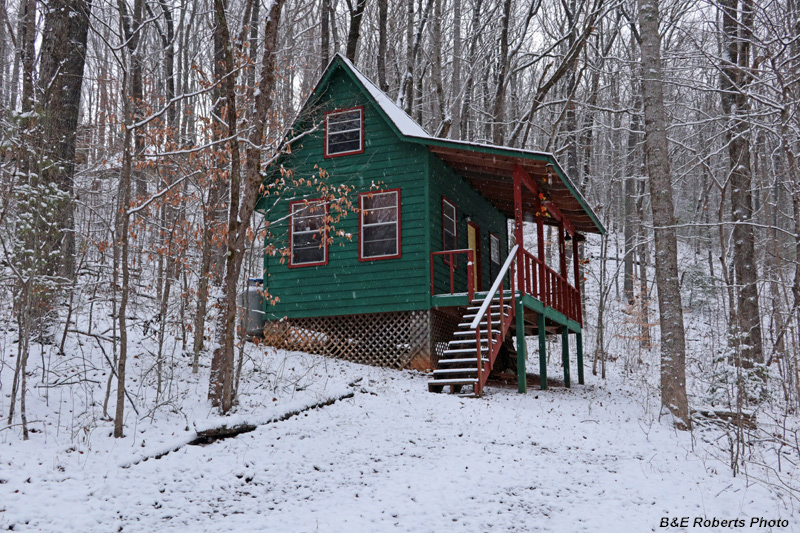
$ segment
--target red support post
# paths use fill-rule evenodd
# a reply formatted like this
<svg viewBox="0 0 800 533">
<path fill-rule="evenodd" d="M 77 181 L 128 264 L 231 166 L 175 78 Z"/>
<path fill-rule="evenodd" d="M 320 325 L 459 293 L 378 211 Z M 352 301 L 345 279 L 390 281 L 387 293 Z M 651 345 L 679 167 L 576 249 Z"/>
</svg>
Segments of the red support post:
<svg viewBox="0 0 800 533">
<path fill-rule="evenodd" d="M 523 252 L 524 248 L 523 223 L 522 200 L 522 180 L 524 171 L 521 167 L 516 166 L 513 173 L 515 213 L 515 228 L 516 244 L 519 246 L 518 251 L 518 258 L 524 258 Z M 518 286 L 521 292 L 527 289 L 525 282 L 525 277 L 527 273 L 527 269 L 521 267 L 518 271 Z"/>
<path fill-rule="evenodd" d="M 537 201 L 539 213 L 537 216 L 537 232 L 539 267 L 539 280 L 540 284 L 538 297 L 540 301 L 546 304 L 548 282 L 546 281 L 544 265 L 546 264 L 545 257 L 544 229 L 543 226 L 543 214 L 541 211 L 541 203 Z"/>
<path fill-rule="evenodd" d="M 573 248 L 574 270 L 574 275 L 576 295 L 576 321 L 582 325 L 582 309 L 581 286 L 580 264 L 579 257 L 579 249 L 577 235 L 576 233 L 573 237 Z"/>
<path fill-rule="evenodd" d="M 481 395 L 482 389 L 482 370 L 481 335 L 480 336 L 481 329 L 479 325 L 476 329 L 477 371 L 477 381 L 474 386 L 475 394 L 477 396 Z"/>
<path fill-rule="evenodd" d="M 449 259 L 450 285 L 451 290 L 451 294 L 454 294 L 454 255 L 455 254 L 452 253 L 448 254 Z"/>
<path fill-rule="evenodd" d="M 435 256 L 431 255 L 430 260 L 430 278 L 431 296 L 435 296 L 434 277 L 434 257 Z"/>
<path fill-rule="evenodd" d="M 469 249 L 467 253 L 467 266 L 468 288 L 468 298 L 470 303 L 472 302 L 474 293 L 474 257 L 473 250 Z"/>
</svg>

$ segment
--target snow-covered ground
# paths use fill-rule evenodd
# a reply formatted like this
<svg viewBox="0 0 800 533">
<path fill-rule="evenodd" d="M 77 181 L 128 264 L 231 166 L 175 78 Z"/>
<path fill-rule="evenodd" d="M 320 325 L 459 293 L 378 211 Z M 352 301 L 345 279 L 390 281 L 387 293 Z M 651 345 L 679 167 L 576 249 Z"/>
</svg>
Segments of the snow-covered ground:
<svg viewBox="0 0 800 533">
<path fill-rule="evenodd" d="M 48 406 L 41 388 L 28 395 L 31 439 L 23 443 L 18 426 L 0 431 L 0 529 L 38 531 L 269 531 L 274 532 L 487 531 L 659 531 L 662 518 L 744 519 L 748 527 L 753 517 L 788 520 L 784 528 L 738 528 L 750 531 L 800 531 L 797 505 L 786 493 L 742 476 L 734 478 L 709 429 L 682 434 L 655 418 L 638 388 L 615 379 L 604 382 L 587 372 L 587 385 L 518 394 L 513 388 L 490 387 L 481 399 L 429 394 L 424 374 L 367 367 L 305 354 L 278 352 L 248 345 L 251 362 L 244 377 L 236 420 L 266 422 L 283 414 L 353 392 L 353 396 L 238 436 L 204 445 L 190 445 L 197 427 L 213 426 L 217 421 L 204 399 L 208 376 L 187 374 L 176 381 L 173 405 L 160 408 L 154 415 L 128 413 L 125 439 L 113 439 L 111 422 L 91 418 L 100 408 L 104 383 L 50 390 Z M 7 410 L 10 371 L 2 371 L 2 410 Z M 731 528 L 686 528 L 695 531 L 727 531 Z"/>
<path fill-rule="evenodd" d="M 659 419 L 659 346 L 645 349 L 639 341 L 642 318 L 619 301 L 618 262 L 609 260 L 608 299 L 602 321 L 598 320 L 600 280 L 597 247 L 589 247 L 585 319 L 586 385 L 517 394 L 516 389 L 489 386 L 480 400 L 428 393 L 424 374 L 369 367 L 306 354 L 278 351 L 247 343 L 237 407 L 224 422 L 206 402 L 209 354 L 203 354 L 199 374 L 191 374 L 191 358 L 180 340 L 181 326 L 170 320 L 161 352 L 155 341 L 152 302 L 135 301 L 130 310 L 128 389 L 139 413 L 126 402 L 124 439 L 112 438 L 113 423 L 102 407 L 110 382 L 109 414 L 114 414 L 116 382 L 109 378 L 108 358 L 113 358 L 111 308 L 79 296 L 63 356 L 51 345 L 32 344 L 26 397 L 31 439 L 23 441 L 18 412 L 9 426 L 7 422 L 17 347 L 10 307 L 0 305 L 0 530 L 61 532 L 160 531 L 377 532 L 494 531 L 615 532 L 666 531 L 800 531 L 800 418 L 784 395 L 776 365 L 764 369 L 770 376 L 766 392 L 747 407 L 756 417 L 758 429 L 742 432 L 738 476 L 732 476 L 730 450 L 737 448 L 733 426 L 697 417 L 693 432 L 676 432 L 668 419 Z M 730 410 L 736 377 L 726 363 L 725 312 L 703 276 L 684 282 L 687 335 L 687 388 L 693 410 L 708 405 Z M 204 445 L 192 444 L 201 429 L 242 422 L 260 424 L 254 431 Z M 550 346 L 549 376 L 559 378 L 561 349 L 557 338 Z M 601 350 L 607 354 L 607 380 L 592 375 L 590 364 Z M 683 253 L 682 268 L 689 271 L 697 258 Z M 784 521 L 780 527 L 750 522 L 759 519 Z M 596 346 L 601 322 L 605 331 L 602 349 Z M 157 375 L 159 352 L 163 369 L 159 394 Z M 688 527 L 661 527 L 663 523 L 679 525 L 685 516 Z M 536 339 L 530 338 L 528 354 L 535 354 Z M 659 330 L 654 324 L 650 334 L 657 344 Z M 649 323 L 657 323 L 653 301 Z M 572 381 L 577 378 L 573 353 Z"/>
</svg>

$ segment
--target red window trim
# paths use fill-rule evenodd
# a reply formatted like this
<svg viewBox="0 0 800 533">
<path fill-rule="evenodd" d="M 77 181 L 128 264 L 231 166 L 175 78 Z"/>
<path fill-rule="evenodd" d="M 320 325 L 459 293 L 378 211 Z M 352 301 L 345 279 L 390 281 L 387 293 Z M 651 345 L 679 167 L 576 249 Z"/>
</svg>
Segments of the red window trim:
<svg viewBox="0 0 800 533">
<path fill-rule="evenodd" d="M 359 194 L 359 262 L 367 262 L 383 260 L 397 259 L 402 257 L 402 244 L 401 203 L 401 188 L 395 188 L 393 189 L 388 189 L 375 191 L 371 191 Z M 394 191 L 397 195 L 397 254 L 389 256 L 367 257 L 363 257 L 363 235 L 362 231 L 363 215 L 362 198 L 366 196 L 385 193 L 389 193 Z"/>
<path fill-rule="evenodd" d="M 329 258 L 328 240 L 329 234 L 327 221 L 328 209 L 328 205 L 325 198 L 314 198 L 316 199 L 300 200 L 289 202 L 289 211 L 291 216 L 289 218 L 289 268 L 300 268 L 316 266 L 323 266 L 328 264 Z M 324 248 L 325 252 L 323 261 L 311 263 L 294 264 L 293 243 L 292 233 L 293 231 L 293 214 L 294 216 L 293 206 L 297 204 L 310 204 L 314 202 L 324 202 L 325 213 L 326 219 Z"/>
<path fill-rule="evenodd" d="M 442 236 L 442 251 L 445 251 L 445 219 L 445 211 L 444 206 L 446 202 L 453 207 L 454 211 L 456 250 L 458 246 L 458 209 L 456 203 L 452 201 L 448 198 L 442 195 L 441 210 Z M 447 255 L 442 255 L 444 264 L 449 266 L 450 262 Z"/>
<path fill-rule="evenodd" d="M 365 149 L 364 106 L 357 106 L 349 108 L 343 109 L 338 109 L 326 112 L 324 118 L 324 135 L 323 142 L 324 158 L 333 158 L 343 156 L 359 154 L 364 153 Z M 349 111 L 360 110 L 361 114 L 361 149 L 354 151 L 342 152 L 334 154 L 328 154 L 328 133 L 327 128 L 328 120 L 328 116 L 348 112 Z"/>
</svg>

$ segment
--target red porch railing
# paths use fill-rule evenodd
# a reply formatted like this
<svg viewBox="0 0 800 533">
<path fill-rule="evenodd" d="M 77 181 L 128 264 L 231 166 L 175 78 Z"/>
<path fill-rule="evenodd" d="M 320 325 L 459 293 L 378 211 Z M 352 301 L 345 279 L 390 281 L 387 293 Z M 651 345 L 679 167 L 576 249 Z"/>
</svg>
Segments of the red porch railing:
<svg viewBox="0 0 800 533">
<path fill-rule="evenodd" d="M 554 309 L 582 325 L 580 292 L 576 287 L 569 283 L 566 277 L 561 275 L 539 258 L 523 248 L 518 247 L 516 268 L 518 272 L 518 277 L 515 281 L 521 293 L 530 295 L 539 300 L 546 306 Z M 458 290 L 455 272 L 458 268 L 459 258 L 465 255 L 466 261 L 467 293 L 471 302 L 474 294 L 473 277 L 474 261 L 473 250 L 468 249 L 434 252 L 430 254 L 431 281 L 431 294 L 435 296 L 435 276 L 434 261 L 437 256 L 442 256 L 449 269 L 449 294 L 463 292 L 463 288 Z"/>
<path fill-rule="evenodd" d="M 475 332 L 476 338 L 477 372 L 477 382 L 474 389 L 476 396 L 480 395 L 487 381 L 497 356 L 516 313 L 516 297 L 514 267 L 518 245 L 512 250 L 483 301 L 470 326 Z M 505 294 L 504 285 L 506 273 L 510 273 L 509 294 Z M 483 358 L 482 341 L 485 337 L 487 344 L 487 359 Z M 497 319 L 496 323 L 492 320 L 495 315 Z M 481 329 L 481 324 L 485 324 L 485 329 Z"/>
<path fill-rule="evenodd" d="M 449 268 L 450 294 L 456 294 L 455 271 L 458 267 L 458 260 L 461 255 L 466 255 L 467 292 L 469 301 L 472 301 L 474 294 L 474 254 L 472 249 L 460 249 L 458 250 L 452 250 L 432 252 L 430 256 L 430 267 L 431 295 L 435 295 L 435 281 L 434 260 L 436 256 L 441 256 L 445 259 L 445 263 Z"/>
<path fill-rule="evenodd" d="M 544 261 L 521 247 L 518 252 L 519 256 L 520 284 L 521 291 L 538 299 L 546 306 L 555 309 L 576 322 L 582 323 L 580 294 L 577 288 L 570 284 L 566 278 L 544 263 Z"/>
</svg>

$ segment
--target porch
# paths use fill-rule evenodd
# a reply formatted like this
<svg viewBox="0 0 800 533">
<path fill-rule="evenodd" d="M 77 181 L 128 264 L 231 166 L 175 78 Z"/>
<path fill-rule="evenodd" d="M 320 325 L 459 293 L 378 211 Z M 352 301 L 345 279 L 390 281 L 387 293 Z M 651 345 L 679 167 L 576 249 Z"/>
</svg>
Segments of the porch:
<svg viewBox="0 0 800 533">
<path fill-rule="evenodd" d="M 477 291 L 475 271 L 480 269 L 480 249 L 463 249 L 432 252 L 430 256 L 431 307 L 460 309 L 465 319 L 473 320 L 461 323 L 462 331 L 456 331 L 449 352 L 459 358 L 445 359 L 447 368 L 436 369 L 430 388 L 435 391 L 449 384 L 455 393 L 472 379 L 475 395 L 480 394 L 502 345 L 509 338 L 516 338 L 516 362 L 519 393 L 526 392 L 526 336 L 538 336 L 540 389 L 547 389 L 547 335 L 560 334 L 562 341 L 562 358 L 565 387 L 571 387 L 569 335 L 574 334 L 578 383 L 584 384 L 582 337 L 582 307 L 580 285 L 579 235 L 570 221 L 554 202 L 548 202 L 545 195 L 522 166 L 516 165 L 513 170 L 513 212 L 515 245 L 504 262 L 489 291 Z M 545 223 L 556 227 L 558 271 L 545 262 Z M 525 221 L 534 221 L 536 226 L 536 254 L 525 248 L 523 225 Z M 443 261 L 448 267 L 449 279 L 443 284 L 441 279 L 436 279 L 435 261 Z M 572 276 L 568 271 L 567 243 L 571 245 Z M 470 363 L 463 357 L 475 353 Z M 459 268 L 466 270 L 466 275 L 457 275 Z M 442 284 L 449 287 L 449 291 L 441 291 Z M 455 368 L 450 368 L 455 361 L 462 363 Z M 477 373 L 473 378 L 472 371 L 477 368 Z"/>
</svg>

